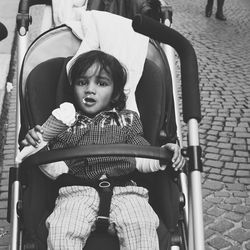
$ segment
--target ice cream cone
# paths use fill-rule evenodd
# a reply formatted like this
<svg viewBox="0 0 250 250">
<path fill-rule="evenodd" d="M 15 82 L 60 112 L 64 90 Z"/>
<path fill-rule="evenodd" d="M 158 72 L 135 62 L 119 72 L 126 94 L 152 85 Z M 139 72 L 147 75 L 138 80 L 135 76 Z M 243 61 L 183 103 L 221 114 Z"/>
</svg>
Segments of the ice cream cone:
<svg viewBox="0 0 250 250">
<path fill-rule="evenodd" d="M 42 136 L 44 141 L 49 141 L 59 134 L 60 133 L 68 128 L 68 126 L 61 121 L 54 117 L 54 115 L 50 115 L 50 116 L 42 126 L 43 133 Z"/>
<path fill-rule="evenodd" d="M 42 126 L 43 134 L 38 133 L 39 138 L 40 136 L 41 143 L 38 144 L 37 147 L 33 147 L 32 145 L 24 147 L 21 152 L 18 153 L 16 157 L 16 161 L 17 163 L 21 163 L 25 158 L 37 152 L 47 145 L 48 142 L 60 133 L 67 129 L 70 126 L 74 124 L 76 117 L 76 112 L 74 107 L 73 104 L 66 102 L 62 104 L 61 103 L 60 108 L 53 110 L 52 114 L 45 122 Z"/>
</svg>

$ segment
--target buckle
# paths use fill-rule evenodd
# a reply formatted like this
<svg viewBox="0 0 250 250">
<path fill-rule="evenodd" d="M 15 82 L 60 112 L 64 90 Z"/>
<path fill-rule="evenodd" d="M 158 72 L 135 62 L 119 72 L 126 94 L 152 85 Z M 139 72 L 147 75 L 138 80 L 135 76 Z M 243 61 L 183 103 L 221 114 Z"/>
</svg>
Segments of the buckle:
<svg viewBox="0 0 250 250">
<path fill-rule="evenodd" d="M 103 232 L 107 231 L 108 228 L 110 224 L 110 220 L 109 217 L 103 216 L 97 216 L 95 224 L 96 228 L 95 230 L 98 232 Z"/>
<path fill-rule="evenodd" d="M 109 181 L 103 180 L 105 181 L 101 181 L 98 186 L 101 188 L 109 188 L 111 185 Z"/>
<path fill-rule="evenodd" d="M 97 222 L 99 220 L 103 221 L 104 219 L 104 221 L 109 223 L 110 219 L 109 217 L 103 216 L 97 216 Z"/>
</svg>

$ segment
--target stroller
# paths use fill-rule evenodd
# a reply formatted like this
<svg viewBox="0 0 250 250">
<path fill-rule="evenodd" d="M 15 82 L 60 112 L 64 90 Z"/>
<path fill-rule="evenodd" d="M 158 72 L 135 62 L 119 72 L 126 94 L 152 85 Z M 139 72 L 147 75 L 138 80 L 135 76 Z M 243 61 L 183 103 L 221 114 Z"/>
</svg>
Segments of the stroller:
<svg viewBox="0 0 250 250">
<path fill-rule="evenodd" d="M 44 222 L 53 209 L 58 190 L 54 183 L 43 174 L 37 166 L 46 163 L 80 157 L 116 155 L 153 158 L 168 161 L 170 157 L 170 153 L 158 146 L 177 139 L 176 133 L 174 99 L 171 72 L 165 53 L 160 46 L 159 42 L 171 45 L 180 56 L 181 63 L 184 122 L 188 123 L 188 131 L 189 145 L 185 153 L 189 160 L 187 168 L 181 173 L 177 174 L 170 170 L 149 174 L 137 174 L 135 178 L 139 185 L 145 186 L 149 190 L 150 198 L 150 203 L 160 218 L 160 226 L 158 230 L 160 249 L 191 249 L 200 250 L 204 249 L 203 223 L 201 203 L 201 183 L 200 179 L 201 165 L 200 158 L 201 154 L 198 135 L 198 123 L 201 118 L 200 111 L 197 62 L 193 49 L 189 42 L 177 32 L 153 20 L 142 15 L 136 15 L 133 20 L 133 27 L 136 31 L 152 38 L 149 44 L 147 57 L 142 76 L 136 90 L 136 99 L 141 118 L 146 139 L 151 143 L 153 147 L 137 147 L 125 145 L 106 145 L 99 145 L 63 150 L 36 153 L 10 169 L 8 220 L 11 224 L 11 249 L 46 249 L 46 241 L 47 233 Z M 26 52 L 24 46 L 20 46 L 18 64 L 23 66 L 19 69 L 19 89 L 17 105 L 17 133 L 16 137 L 17 145 L 30 128 L 45 121 L 55 107 L 69 98 L 67 79 L 65 68 L 67 62 L 76 52 L 80 45 L 80 41 L 76 38 L 68 27 L 64 25 L 46 32 L 36 39 Z M 119 249 L 118 237 L 109 235 L 105 232 L 101 233 L 94 232 L 89 238 L 84 249 Z M 23 21 L 18 30 L 28 25 L 27 18 L 29 11 L 28 1 L 21 1 L 19 8 L 19 19 Z M 189 176 L 189 184 L 183 183 L 182 176 Z M 23 37 L 20 32 L 19 43 L 22 44 Z M 188 186 L 188 193 L 185 192 L 185 186 Z M 188 210 L 188 219 L 184 209 Z M 21 117 L 18 111 L 21 106 Z M 20 18 L 22 14 L 24 19 Z"/>
</svg>

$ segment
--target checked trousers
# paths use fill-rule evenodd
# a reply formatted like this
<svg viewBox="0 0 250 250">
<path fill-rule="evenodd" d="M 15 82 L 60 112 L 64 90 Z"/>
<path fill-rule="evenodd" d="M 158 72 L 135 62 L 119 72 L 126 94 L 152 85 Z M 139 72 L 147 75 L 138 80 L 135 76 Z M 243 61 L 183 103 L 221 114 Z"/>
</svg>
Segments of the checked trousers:
<svg viewBox="0 0 250 250">
<path fill-rule="evenodd" d="M 89 235 L 94 228 L 99 206 L 99 196 L 97 192 L 94 188 L 86 186 L 71 186 L 69 187 L 64 187 L 59 190 L 59 195 L 56 201 L 55 209 L 47 219 L 46 223 L 49 233 L 47 241 L 48 249 L 70 249 L 79 250 L 83 248 Z M 110 210 L 110 219 L 111 223 L 114 227 L 119 239 L 121 250 L 159 250 L 159 245 L 158 238 L 156 230 L 159 225 L 159 221 L 158 217 L 151 207 L 148 202 L 148 192 L 144 187 L 130 186 L 124 187 L 114 187 Z"/>
</svg>

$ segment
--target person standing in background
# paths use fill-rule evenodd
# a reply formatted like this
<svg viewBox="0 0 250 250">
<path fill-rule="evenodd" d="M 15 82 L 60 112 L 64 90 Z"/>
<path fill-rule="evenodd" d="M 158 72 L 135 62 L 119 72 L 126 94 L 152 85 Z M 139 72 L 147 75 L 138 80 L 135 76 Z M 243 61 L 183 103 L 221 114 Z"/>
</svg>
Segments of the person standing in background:
<svg viewBox="0 0 250 250">
<path fill-rule="evenodd" d="M 0 22 L 0 41 L 6 38 L 8 34 L 8 32 L 4 24 Z"/>
<path fill-rule="evenodd" d="M 226 18 L 223 13 L 223 9 L 224 1 L 226 0 L 217 0 L 217 11 L 215 15 L 215 16 L 218 20 L 225 21 L 226 21 Z M 206 17 L 210 17 L 212 14 L 212 12 L 214 0 L 208 0 L 207 3 L 206 7 L 205 12 Z"/>
</svg>

